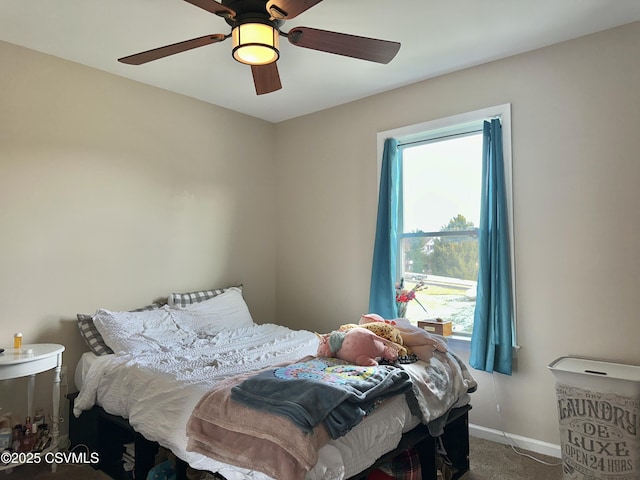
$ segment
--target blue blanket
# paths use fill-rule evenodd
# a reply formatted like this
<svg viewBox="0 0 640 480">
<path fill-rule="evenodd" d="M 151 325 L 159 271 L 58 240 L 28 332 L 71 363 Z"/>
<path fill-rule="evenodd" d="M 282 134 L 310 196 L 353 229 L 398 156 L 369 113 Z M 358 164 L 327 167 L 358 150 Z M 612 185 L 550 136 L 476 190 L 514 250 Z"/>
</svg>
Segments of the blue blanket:
<svg viewBox="0 0 640 480">
<path fill-rule="evenodd" d="M 253 408 L 285 416 L 304 431 L 308 432 L 321 423 L 325 426 L 331 437 L 335 439 L 345 434 L 365 417 L 366 413 L 374 406 L 376 401 L 411 390 L 412 383 L 407 373 L 403 370 L 389 365 L 369 366 L 357 366 L 332 358 L 316 358 L 309 360 L 262 372 L 232 388 L 231 399 Z"/>
</svg>

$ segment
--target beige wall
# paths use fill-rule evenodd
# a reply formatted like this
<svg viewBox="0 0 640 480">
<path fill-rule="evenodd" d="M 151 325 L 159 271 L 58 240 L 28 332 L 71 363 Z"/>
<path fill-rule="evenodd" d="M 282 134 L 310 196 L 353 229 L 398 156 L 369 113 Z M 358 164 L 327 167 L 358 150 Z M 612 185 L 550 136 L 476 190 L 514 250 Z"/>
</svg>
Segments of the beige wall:
<svg viewBox="0 0 640 480">
<path fill-rule="evenodd" d="M 184 291 L 244 282 L 246 299 L 257 322 L 275 321 L 275 181 L 272 138 L 274 126 L 269 123 L 35 52 L 0 42 L 0 276 L 0 345 L 7 345 L 15 331 L 22 331 L 26 342 L 57 342 L 66 345 L 64 360 L 71 375 L 84 346 L 77 330 L 74 314 L 102 307 L 114 310 L 136 308 L 173 291 Z M 0 382 L 0 408 L 16 411 L 27 408 L 22 382 Z M 36 382 L 43 391 L 47 374 Z"/>
<path fill-rule="evenodd" d="M 277 318 L 293 326 L 324 331 L 342 322 L 356 321 L 367 308 L 377 198 L 376 173 L 376 132 L 505 103 L 512 103 L 513 175 L 519 344 L 523 345 L 513 377 L 476 372 L 481 387 L 473 397 L 472 423 L 547 442 L 559 443 L 553 378 L 545 366 L 560 355 L 577 354 L 640 364 L 638 306 L 640 271 L 638 207 L 640 203 L 640 96 L 638 88 L 640 84 L 640 23 L 631 25 L 430 80 L 277 125 L 278 163 Z M 496 402 L 502 406 L 502 421 L 496 413 Z"/>
<path fill-rule="evenodd" d="M 512 103 L 515 222 L 520 355 L 514 376 L 476 374 L 481 386 L 473 398 L 472 423 L 558 444 L 553 378 L 545 365 L 566 353 L 640 363 L 637 289 L 640 267 L 636 244 L 640 234 L 635 205 L 640 204 L 640 134 L 639 62 L 640 24 L 636 24 L 434 79 L 276 125 L 0 42 L 0 227 L 0 344 L 8 344 L 14 331 L 21 330 L 28 342 L 58 342 L 66 344 L 65 363 L 71 371 L 84 347 L 75 327 L 75 312 L 92 312 L 98 307 L 128 310 L 171 292 L 243 281 L 254 319 L 325 332 L 366 312 L 377 198 L 376 132 L 504 103 Z M 21 382 L 0 382 L 0 407 L 18 410 L 25 407 Z M 496 400 L 503 408 L 502 424 L 496 413 Z"/>
</svg>

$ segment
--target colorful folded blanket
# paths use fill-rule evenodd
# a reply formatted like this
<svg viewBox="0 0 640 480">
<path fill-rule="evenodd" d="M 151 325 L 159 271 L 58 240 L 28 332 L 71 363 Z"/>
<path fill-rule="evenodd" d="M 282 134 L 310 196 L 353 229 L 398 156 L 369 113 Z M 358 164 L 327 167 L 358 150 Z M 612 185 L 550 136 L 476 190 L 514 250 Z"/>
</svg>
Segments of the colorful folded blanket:
<svg viewBox="0 0 640 480">
<path fill-rule="evenodd" d="M 412 384 L 408 374 L 402 369 L 389 365 L 367 366 L 352 365 L 336 358 L 313 358 L 313 359 L 265 371 L 246 380 L 231 389 L 231 399 L 252 408 L 283 416 L 305 432 L 309 432 L 322 423 L 333 439 L 345 434 L 361 421 L 370 409 L 375 405 L 376 401 L 411 390 Z"/>
</svg>

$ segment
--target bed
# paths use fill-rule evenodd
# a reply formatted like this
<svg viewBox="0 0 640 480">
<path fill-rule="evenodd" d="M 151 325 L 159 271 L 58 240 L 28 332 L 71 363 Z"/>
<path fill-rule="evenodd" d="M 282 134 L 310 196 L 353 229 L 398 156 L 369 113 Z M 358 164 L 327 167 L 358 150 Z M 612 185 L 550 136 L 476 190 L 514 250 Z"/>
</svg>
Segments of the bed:
<svg viewBox="0 0 640 480">
<path fill-rule="evenodd" d="M 452 457 L 469 455 L 465 413 L 469 408 L 469 394 L 476 386 L 464 363 L 451 353 L 436 353 L 430 361 L 378 367 L 393 376 L 399 369 L 410 384 L 402 393 L 383 396 L 344 435 L 315 438 L 313 443 L 301 447 L 299 442 L 291 442 L 298 450 L 276 454 L 293 456 L 294 466 L 284 472 L 279 471 L 280 459 L 256 464 L 251 455 L 241 455 L 228 440 L 236 427 L 229 427 L 230 419 L 221 420 L 214 427 L 230 429 L 207 443 L 216 444 L 213 453 L 198 447 L 198 437 L 191 427 L 205 398 L 217 399 L 225 387 L 226 396 L 243 381 L 259 373 L 315 360 L 319 340 L 313 332 L 296 331 L 274 324 L 255 324 L 242 297 L 242 286 L 216 290 L 169 295 L 168 305 L 155 305 L 132 312 L 116 312 L 100 309 L 93 315 L 78 315 L 80 329 L 91 350 L 83 355 L 76 369 L 75 379 L 79 392 L 72 404 L 74 418 L 70 425 L 70 438 L 79 438 L 78 428 L 101 435 L 78 421 L 84 418 L 101 419 L 111 425 L 117 425 L 133 434 L 138 455 L 159 445 L 172 452 L 182 464 L 197 470 L 211 472 L 227 480 L 269 480 L 273 479 L 338 480 L 361 477 L 379 463 L 380 459 L 415 444 L 422 445 L 421 461 L 431 461 L 435 451 L 435 440 L 449 428 L 453 433 L 452 444 L 466 443 L 466 452 L 452 452 Z M 136 478 L 140 478 L 151 465 L 148 458 L 136 466 Z M 236 429 L 247 436 L 251 421 Z"/>
</svg>

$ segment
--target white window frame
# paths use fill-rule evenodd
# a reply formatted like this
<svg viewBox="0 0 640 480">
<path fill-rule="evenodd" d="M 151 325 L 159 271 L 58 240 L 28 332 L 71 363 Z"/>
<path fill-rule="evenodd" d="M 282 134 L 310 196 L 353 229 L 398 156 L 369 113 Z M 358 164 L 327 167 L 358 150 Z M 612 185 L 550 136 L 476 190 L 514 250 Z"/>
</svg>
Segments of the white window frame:
<svg viewBox="0 0 640 480">
<path fill-rule="evenodd" d="M 434 138 L 455 133 L 467 129 L 472 125 L 476 124 L 481 127 L 483 121 L 492 118 L 500 118 L 502 124 L 504 164 L 507 199 L 507 211 L 509 223 L 509 239 L 511 259 L 511 278 L 514 331 L 513 344 L 517 346 L 516 289 L 515 246 L 514 237 L 512 175 L 511 119 L 511 104 L 503 104 L 474 111 L 450 116 L 421 123 L 379 132 L 377 134 L 377 185 L 379 190 L 382 160 L 385 138 L 396 138 L 400 143 L 409 142 L 418 138 L 422 139 L 430 137 Z M 471 342 L 469 337 L 454 335 L 453 339 L 467 345 Z"/>
</svg>

